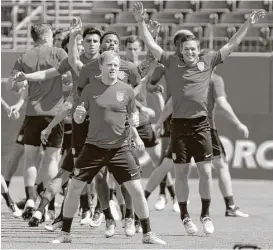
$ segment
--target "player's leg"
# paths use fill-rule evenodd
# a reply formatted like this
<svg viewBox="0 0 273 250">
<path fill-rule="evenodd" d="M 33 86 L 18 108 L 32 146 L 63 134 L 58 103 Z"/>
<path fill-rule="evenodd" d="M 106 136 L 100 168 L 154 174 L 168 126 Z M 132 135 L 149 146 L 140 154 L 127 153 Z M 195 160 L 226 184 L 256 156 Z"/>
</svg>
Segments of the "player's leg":
<svg viewBox="0 0 273 250">
<path fill-rule="evenodd" d="M 110 202 L 109 200 L 111 212 L 115 220 L 119 220 L 120 218 L 119 214 L 117 210 L 117 204 L 114 199 L 114 195 L 116 195 L 116 183 L 114 178 L 112 174 L 109 173 L 108 179 L 109 191 L 109 196 Z"/>
<path fill-rule="evenodd" d="M 110 161 L 109 165 L 109 169 L 113 174 L 118 183 L 124 183 L 126 187 L 133 199 L 134 204 L 134 208 L 140 220 L 143 230 L 143 243 L 150 244 L 167 244 L 165 242 L 154 235 L 151 230 L 150 223 L 149 214 L 149 210 L 147 202 L 145 198 L 143 189 L 141 184 L 140 175 L 140 169 L 135 160 L 131 152 L 130 148 L 125 146 L 121 148 L 117 149 Z"/>
<path fill-rule="evenodd" d="M 212 139 L 213 153 L 213 160 L 212 162 L 218 175 L 218 181 L 220 190 L 224 198 L 225 203 L 226 207 L 226 211 L 225 215 L 227 216 L 236 217 L 248 217 L 248 214 L 244 213 L 235 205 L 233 196 L 232 183 L 231 177 L 228 164 L 226 160 L 226 156 L 224 148 L 220 140 L 217 130 L 212 129 L 211 132 Z"/>
</svg>

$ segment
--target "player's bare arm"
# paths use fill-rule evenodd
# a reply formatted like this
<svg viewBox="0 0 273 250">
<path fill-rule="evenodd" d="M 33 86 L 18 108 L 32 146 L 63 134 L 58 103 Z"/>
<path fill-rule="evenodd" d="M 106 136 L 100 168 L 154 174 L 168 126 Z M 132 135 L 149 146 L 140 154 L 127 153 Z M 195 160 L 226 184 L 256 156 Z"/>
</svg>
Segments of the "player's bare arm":
<svg viewBox="0 0 273 250">
<path fill-rule="evenodd" d="M 41 71 L 37 71 L 33 73 L 29 73 L 27 74 L 23 72 L 17 72 L 14 76 L 14 80 L 17 81 L 25 81 L 23 80 L 32 81 L 42 81 L 55 77 L 59 76 L 60 74 L 54 67 L 49 69 Z"/>
<path fill-rule="evenodd" d="M 222 60 L 225 60 L 230 54 L 231 53 L 235 51 L 237 47 L 242 41 L 250 28 L 255 24 L 259 22 L 260 19 L 264 18 L 265 14 L 266 16 L 266 11 L 262 9 L 258 10 L 254 10 L 249 16 L 247 20 L 233 36 L 226 45 L 223 46 L 220 50 L 222 58 Z"/>
<path fill-rule="evenodd" d="M 138 24 L 140 35 L 143 39 L 146 45 L 156 59 L 159 60 L 161 59 L 161 56 L 163 52 L 163 49 L 156 43 L 148 29 L 148 28 L 144 20 L 145 18 L 145 11 L 143 8 L 143 4 L 140 2 L 136 2 L 133 7 L 134 15 L 135 19 Z M 153 22 L 155 21 L 151 21 L 149 22 Z"/>
<path fill-rule="evenodd" d="M 243 124 L 241 122 L 236 115 L 233 110 L 231 106 L 227 100 L 226 97 L 222 96 L 216 99 L 216 101 L 219 106 L 224 112 L 225 117 L 231 121 L 238 129 L 244 136 L 246 138 L 248 138 L 249 134 L 249 131 L 247 127 Z"/>
<path fill-rule="evenodd" d="M 77 75 L 78 76 L 79 76 L 81 68 L 82 68 L 83 64 L 80 59 L 80 55 L 77 46 L 77 37 L 80 33 L 81 35 L 81 29 L 82 27 L 80 18 L 73 18 L 73 19 L 70 25 L 70 36 L 68 48 L 68 59 L 69 63 Z"/>
</svg>

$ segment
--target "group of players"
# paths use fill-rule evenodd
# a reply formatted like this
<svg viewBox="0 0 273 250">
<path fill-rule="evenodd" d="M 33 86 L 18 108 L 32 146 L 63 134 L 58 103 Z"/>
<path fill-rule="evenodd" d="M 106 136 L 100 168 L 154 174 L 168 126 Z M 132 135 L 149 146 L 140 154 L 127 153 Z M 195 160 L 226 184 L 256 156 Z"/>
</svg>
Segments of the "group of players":
<svg viewBox="0 0 273 250">
<path fill-rule="evenodd" d="M 17 104 L 8 109 L 9 115 L 15 117 L 27 97 L 26 116 L 17 140 L 24 145 L 24 150 L 20 149 L 19 159 L 24 152 L 24 179 L 26 198 L 22 213 L 10 198 L 7 188 L 2 194 L 16 217 L 22 216 L 30 226 L 37 226 L 43 221 L 46 207 L 54 215 L 54 197 L 64 187 L 64 199 L 59 216 L 46 229 L 52 232 L 61 227 L 61 232 L 51 243 L 65 243 L 72 242 L 70 232 L 73 219 L 80 205 L 82 212 L 81 224 L 89 223 L 93 227 L 99 227 L 104 217 L 106 222 L 105 237 L 112 237 L 115 233 L 117 215 L 111 204 L 115 192 L 120 206 L 126 236 L 131 237 L 137 232 L 143 232 L 143 244 L 167 244 L 151 231 L 147 200 L 153 190 L 160 184 L 160 197 L 155 207 L 159 210 L 164 209 L 166 202 L 165 186 L 168 182 L 168 189 L 173 199 L 173 210 L 179 212 L 187 234 L 195 234 L 198 230 L 191 218 L 187 209 L 189 190 L 188 181 L 192 157 L 195 161 L 199 175 L 199 190 L 202 205 L 200 219 L 203 225 L 203 232 L 209 235 L 215 231 L 209 212 L 212 186 L 211 168 L 212 162 L 219 175 L 219 185 L 226 204 L 226 216 L 248 217 L 234 203 L 230 175 L 223 148 L 215 126 L 214 113 L 216 103 L 224 110 L 226 115 L 247 138 L 249 130 L 238 119 L 227 101 L 222 78 L 214 73 L 215 67 L 226 59 L 242 41 L 249 28 L 265 15 L 265 10 L 258 10 L 251 13 L 248 19 L 226 45 L 218 51 L 204 50 L 200 52 L 200 43 L 189 30 L 180 30 L 174 35 L 175 53 L 167 53 L 155 42 L 159 29 L 159 24 L 155 21 L 145 22 L 145 11 L 141 3 L 134 3 L 134 14 L 141 37 L 149 50 L 145 58 L 141 63 L 138 57 L 142 44 L 138 37 L 132 36 L 126 39 L 125 44 L 127 55 L 125 59 L 121 59 L 119 53 L 120 37 L 114 32 L 108 31 L 102 34 L 100 30 L 88 28 L 83 31 L 80 19 L 73 19 L 70 26 L 69 34 L 63 40 L 60 48 L 53 46 L 53 34 L 51 26 L 46 24 L 36 24 L 32 26 L 31 34 L 36 46 L 18 58 L 7 83 L 8 90 L 20 92 L 20 98 Z M 141 169 L 144 163 L 138 153 L 146 148 L 151 148 L 149 154 L 156 167 L 144 191 L 140 181 Z M 147 90 L 154 93 L 158 98 L 162 113 L 155 127 L 151 127 L 151 118 L 155 117 L 155 112 L 147 106 Z M 167 87 L 167 101 L 165 107 L 161 93 L 164 89 L 157 83 L 164 74 Z M 168 157 L 174 161 L 175 175 L 175 194 L 169 172 L 173 166 L 165 162 Z M 91 211 L 89 197 L 93 198 L 96 193 L 98 198 L 95 210 Z M 41 196 L 39 207 L 35 209 L 37 193 Z M 72 88 L 65 101 L 63 90 Z M 67 151 L 64 156 L 58 169 L 61 151 Z M 11 173 L 4 182 L 9 184 Z M 172 113 L 172 119 L 168 118 Z"/>
</svg>

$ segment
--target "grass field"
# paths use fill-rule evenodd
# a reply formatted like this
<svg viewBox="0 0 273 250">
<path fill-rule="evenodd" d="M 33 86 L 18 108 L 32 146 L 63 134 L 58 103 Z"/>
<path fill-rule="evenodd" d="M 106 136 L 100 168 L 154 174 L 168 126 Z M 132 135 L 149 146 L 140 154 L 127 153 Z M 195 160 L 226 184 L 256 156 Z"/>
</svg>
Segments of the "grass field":
<svg viewBox="0 0 273 250">
<path fill-rule="evenodd" d="M 199 228 L 199 233 L 195 236 L 187 236 L 177 213 L 172 212 L 170 198 L 164 211 L 158 212 L 154 210 L 154 204 L 157 198 L 158 190 L 152 195 L 149 201 L 152 228 L 163 239 L 167 241 L 167 246 L 165 247 L 154 245 L 145 245 L 141 244 L 141 235 L 136 235 L 131 238 L 127 238 L 124 233 L 119 220 L 117 223 L 116 233 L 113 238 L 107 239 L 104 236 L 104 222 L 99 229 L 92 229 L 88 226 L 80 226 L 78 215 L 74 220 L 72 228 L 73 243 L 69 244 L 53 245 L 49 243 L 58 233 L 45 232 L 43 224 L 36 228 L 31 228 L 21 219 L 12 218 L 3 200 L 1 206 L 2 210 L 1 237 L 2 249 L 89 249 L 147 249 L 163 249 L 229 249 L 238 243 L 249 243 L 256 244 L 263 249 L 273 248 L 273 194 L 272 196 L 273 185 L 272 181 L 256 181 L 234 180 L 233 185 L 235 193 L 235 202 L 241 207 L 243 211 L 250 214 L 250 218 L 228 218 L 224 217 L 224 203 L 219 190 L 218 185 L 216 180 L 214 180 L 214 189 L 211 213 L 215 228 L 215 233 L 209 237 L 205 236 L 198 218 L 200 211 L 200 199 L 198 193 L 198 181 L 194 179 L 190 181 L 190 201 L 189 210 L 193 220 Z M 21 177 L 16 177 L 12 180 L 11 187 L 11 195 L 16 200 L 24 196 L 23 181 Z M 61 203 L 61 196 L 57 196 L 57 202 Z M 144 185 L 147 180 L 143 180 Z"/>
</svg>

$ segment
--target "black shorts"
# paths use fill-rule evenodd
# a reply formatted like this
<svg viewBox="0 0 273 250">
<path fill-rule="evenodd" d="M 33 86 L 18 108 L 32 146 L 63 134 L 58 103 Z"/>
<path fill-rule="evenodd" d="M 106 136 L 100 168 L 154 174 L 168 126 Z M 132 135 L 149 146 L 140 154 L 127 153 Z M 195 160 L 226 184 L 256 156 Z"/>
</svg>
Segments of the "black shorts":
<svg viewBox="0 0 273 250">
<path fill-rule="evenodd" d="M 74 160 L 72 152 L 72 148 L 70 148 L 67 152 L 66 156 L 65 156 L 61 166 L 61 169 L 66 170 L 68 172 L 72 172 L 74 167 Z"/>
<path fill-rule="evenodd" d="M 213 150 L 213 157 L 222 156 L 226 157 L 225 148 L 224 150 L 223 144 L 222 144 L 217 131 L 216 129 L 211 129 L 212 146 Z"/>
<path fill-rule="evenodd" d="M 26 116 L 21 126 L 18 134 L 16 139 L 16 143 L 22 145 L 24 145 L 24 131 L 26 123 Z"/>
<path fill-rule="evenodd" d="M 180 118 L 182 119 L 172 119 L 172 131 L 171 135 L 172 141 L 172 156 L 174 163 L 188 163 L 191 161 L 191 157 L 194 157 L 195 162 L 212 161 L 212 143 L 210 130 L 210 126 L 208 120 L 206 116 L 196 118 L 188 119 Z"/>
<path fill-rule="evenodd" d="M 172 115 L 170 115 L 164 122 L 163 124 L 164 128 L 164 134 L 161 135 L 161 137 L 170 137 L 171 135 L 171 123 Z"/>
<path fill-rule="evenodd" d="M 52 116 L 26 116 L 26 123 L 24 131 L 24 145 L 40 146 L 41 144 L 40 135 L 41 137 L 41 131 L 43 130 L 50 124 L 54 117 Z M 61 148 L 63 140 L 64 128 L 64 126 L 63 121 L 53 128 L 51 133 L 48 138 L 48 143 L 43 147 L 50 147 Z"/>
<path fill-rule="evenodd" d="M 75 167 L 73 173 L 73 178 L 86 182 L 91 182 L 98 172 L 105 166 L 107 166 L 109 172 L 111 172 L 119 184 L 132 180 L 140 179 L 140 170 L 136 163 L 129 146 L 124 146 L 119 148 L 113 149 L 108 149 L 100 148 L 94 145 L 90 144 L 85 144 L 77 160 L 76 159 Z"/>
<path fill-rule="evenodd" d="M 157 139 L 153 130 L 151 124 L 145 124 L 138 127 L 137 128 L 138 133 L 144 144 L 146 148 L 148 148 L 156 146 L 158 144 Z"/>
<path fill-rule="evenodd" d="M 74 157 L 78 157 L 81 152 L 83 147 L 85 143 L 86 138 L 88 133 L 89 122 L 89 118 L 86 118 L 84 122 L 80 124 L 77 124 L 74 120 L 73 118 L 72 123 L 72 152 L 74 156 Z"/>
<path fill-rule="evenodd" d="M 62 145 L 61 154 L 63 155 L 65 151 L 67 151 L 71 148 L 72 134 L 72 124 L 64 124 L 64 136 Z"/>
</svg>

